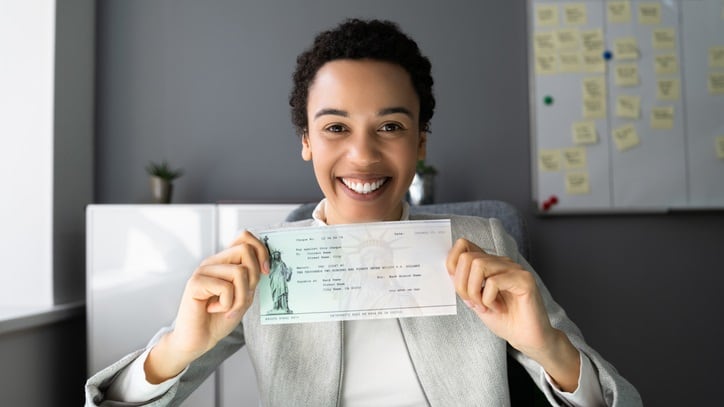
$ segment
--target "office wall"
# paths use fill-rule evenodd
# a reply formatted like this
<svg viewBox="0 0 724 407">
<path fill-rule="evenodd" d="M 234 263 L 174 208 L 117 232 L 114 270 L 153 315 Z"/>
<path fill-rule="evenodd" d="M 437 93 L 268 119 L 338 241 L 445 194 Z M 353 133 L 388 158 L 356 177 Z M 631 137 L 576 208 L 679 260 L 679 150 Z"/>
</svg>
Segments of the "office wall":
<svg viewBox="0 0 724 407">
<path fill-rule="evenodd" d="M 33 2 L 18 1 L 3 2 L 3 12 L 10 10 L 8 24 L 0 24 L 3 34 L 0 49 L 18 51 L 6 53 L 10 64 L 3 63 L 2 89 L 0 123 L 3 200 L 2 235 L 3 249 L 0 253 L 3 262 L 1 303 L 12 308 L 30 304 L 47 306 L 82 301 L 85 293 L 84 206 L 92 201 L 93 157 L 93 88 L 95 21 L 95 2 L 91 0 L 73 0 Z M 36 322 L 10 321 L 0 331 L 0 404 L 12 406 L 82 405 L 86 368 L 84 314 L 74 308 L 60 319 L 53 317 L 29 318 Z M 47 53 L 42 60 L 28 56 L 37 44 L 35 36 L 41 31 L 48 36 Z M 20 16 L 15 14 L 19 9 L 27 12 Z M 7 225 L 19 225 L 16 230 Z M 39 178 L 43 183 L 32 183 Z"/>
<path fill-rule="evenodd" d="M 722 329 L 717 316 L 724 303 L 719 291 L 724 282 L 719 259 L 724 231 L 724 212 L 705 212 L 658 215 L 537 217 L 531 205 L 526 14 L 524 1 L 312 1 L 298 2 L 220 1 L 164 1 L 152 2 L 109 0 L 98 4 L 98 54 L 96 160 L 96 203 L 136 203 L 150 200 L 144 166 L 150 160 L 169 159 L 174 166 L 184 167 L 187 173 L 177 182 L 175 202 L 202 203 L 224 200 L 281 201 L 311 200 L 319 196 L 310 165 L 299 158 L 300 147 L 289 122 L 287 98 L 294 59 L 316 32 L 334 24 L 344 16 L 393 18 L 417 40 L 433 62 L 438 103 L 430 137 L 428 161 L 439 168 L 438 201 L 455 201 L 496 198 L 511 202 L 525 214 L 531 232 L 532 262 L 554 295 L 583 330 L 588 340 L 638 387 L 647 405 L 700 405 L 716 399 L 717 366 L 724 364 L 724 351 L 718 344 Z"/>
<path fill-rule="evenodd" d="M 93 201 L 94 112 L 95 28 L 95 2 L 91 0 L 63 0 L 56 5 L 55 78 L 54 88 L 53 203 L 53 292 L 55 305 L 81 300 L 85 297 L 85 206 Z"/>
<path fill-rule="evenodd" d="M 83 405 L 83 384 L 85 380 L 86 355 L 85 350 L 85 336 L 81 334 L 85 328 L 85 317 L 75 317 L 54 323 L 7 333 L 0 334 L 0 390 L 3 406 L 21 406 L 34 407 Z"/>
</svg>

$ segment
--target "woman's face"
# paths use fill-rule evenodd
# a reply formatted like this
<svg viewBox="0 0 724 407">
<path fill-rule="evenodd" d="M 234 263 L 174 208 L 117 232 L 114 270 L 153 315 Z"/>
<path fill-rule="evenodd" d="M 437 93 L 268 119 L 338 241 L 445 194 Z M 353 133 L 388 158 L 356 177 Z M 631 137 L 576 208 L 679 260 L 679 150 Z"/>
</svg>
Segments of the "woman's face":
<svg viewBox="0 0 724 407">
<path fill-rule="evenodd" d="M 328 224 L 354 223 L 400 219 L 403 199 L 414 175 L 417 161 L 424 158 L 426 135 L 419 127 L 419 101 L 407 72 L 399 66 L 391 63 L 369 60 L 337 60 L 326 63 L 319 69 L 309 90 L 307 110 L 309 131 L 302 137 L 302 158 L 312 161 L 316 178 L 327 200 L 326 215 Z"/>
</svg>

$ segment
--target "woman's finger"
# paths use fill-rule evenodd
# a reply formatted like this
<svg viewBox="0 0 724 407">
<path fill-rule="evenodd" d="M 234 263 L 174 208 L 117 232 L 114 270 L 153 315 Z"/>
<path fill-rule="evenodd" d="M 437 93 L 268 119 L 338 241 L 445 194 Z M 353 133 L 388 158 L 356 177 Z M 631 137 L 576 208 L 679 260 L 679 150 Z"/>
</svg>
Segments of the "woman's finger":
<svg viewBox="0 0 724 407">
<path fill-rule="evenodd" d="M 247 259 L 241 264 L 245 267 L 247 284 L 249 290 L 254 291 L 258 283 L 262 269 L 256 248 L 250 245 L 243 245 L 239 247 L 242 252 L 242 258 Z"/>
<path fill-rule="evenodd" d="M 267 248 L 255 235 L 248 231 L 244 231 L 238 236 L 234 240 L 230 245 L 230 247 L 246 244 L 251 245 L 254 249 L 258 263 L 262 266 L 262 270 L 265 274 L 269 274 L 269 264 L 270 260 Z"/>
<path fill-rule="evenodd" d="M 201 264 L 201 267 L 216 264 L 240 264 L 246 266 L 252 272 L 257 274 L 263 272 L 264 262 L 268 260 L 268 255 L 264 246 L 260 248 L 254 244 L 246 243 L 232 246 L 204 259 Z M 268 273 L 268 264 L 267 267 L 266 273 Z"/>
<path fill-rule="evenodd" d="M 483 289 L 482 301 L 485 306 L 493 309 L 498 312 L 506 312 L 506 304 L 502 299 L 503 293 L 508 293 L 513 296 L 518 297 L 528 295 L 532 295 L 536 292 L 537 288 L 534 277 L 528 271 L 521 269 L 512 269 L 507 272 L 500 273 L 486 279 L 485 285 Z"/>
<path fill-rule="evenodd" d="M 226 298 L 221 297 L 219 302 L 223 304 L 222 311 L 227 310 L 231 312 L 237 311 L 250 303 L 253 298 L 253 292 L 258 281 L 258 272 L 256 277 L 253 277 L 247 266 L 234 264 L 213 264 L 199 268 L 192 279 L 194 284 L 206 284 L 209 286 L 215 286 L 222 283 L 213 284 L 211 280 L 215 279 L 228 284 L 232 287 L 231 304 L 227 303 Z M 197 295 L 203 297 L 206 293 L 202 290 L 196 290 Z M 253 281 L 254 287 L 251 286 Z"/>
<path fill-rule="evenodd" d="M 449 274 L 452 275 L 456 271 L 459 259 L 462 254 L 470 252 L 476 252 L 485 253 L 482 249 L 471 242 L 462 238 L 456 240 L 448 254 L 446 261 L 446 267 Z"/>
<path fill-rule="evenodd" d="M 235 288 L 232 282 L 222 279 L 199 273 L 191 277 L 187 285 L 188 294 L 193 300 L 206 303 L 206 310 L 210 313 L 226 312 L 231 308 L 234 301 L 235 293 Z"/>
<path fill-rule="evenodd" d="M 462 253 L 457 260 L 453 276 L 453 284 L 458 295 L 465 301 L 470 301 L 467 288 L 468 286 L 468 282 L 471 270 L 471 265 L 474 259 L 472 253 Z"/>
<path fill-rule="evenodd" d="M 482 305 L 482 293 L 485 282 L 485 277 L 486 259 L 478 257 L 471 262 L 469 276 L 467 282 L 466 291 L 471 303 L 478 305 Z"/>
</svg>

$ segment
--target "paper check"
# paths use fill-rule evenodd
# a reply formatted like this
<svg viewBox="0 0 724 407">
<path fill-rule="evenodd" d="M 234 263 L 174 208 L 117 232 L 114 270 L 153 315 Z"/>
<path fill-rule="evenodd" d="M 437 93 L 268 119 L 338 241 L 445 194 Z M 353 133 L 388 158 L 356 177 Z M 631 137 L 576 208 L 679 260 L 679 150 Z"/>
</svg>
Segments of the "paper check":
<svg viewBox="0 0 724 407">
<path fill-rule="evenodd" d="M 255 233 L 267 246 L 271 255 L 270 274 L 262 276 L 257 289 L 262 324 L 273 324 L 456 314 L 456 302 L 454 288 L 445 268 L 445 261 L 452 244 L 450 221 L 446 220 L 387 222 L 319 227 L 289 228 L 259 231 Z"/>
</svg>

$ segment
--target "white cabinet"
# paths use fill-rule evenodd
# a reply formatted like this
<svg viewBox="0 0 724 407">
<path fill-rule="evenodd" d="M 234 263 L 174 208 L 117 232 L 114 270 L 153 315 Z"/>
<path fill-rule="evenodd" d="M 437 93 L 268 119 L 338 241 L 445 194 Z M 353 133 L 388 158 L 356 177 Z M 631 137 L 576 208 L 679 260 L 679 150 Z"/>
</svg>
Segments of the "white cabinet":
<svg viewBox="0 0 724 407">
<path fill-rule="evenodd" d="M 143 347 L 161 327 L 170 325 L 173 320 L 186 280 L 203 259 L 229 244 L 240 230 L 281 222 L 298 204 L 250 204 L 246 205 L 89 205 L 86 212 L 87 242 L 86 246 L 87 288 L 88 360 L 89 373 L 93 374 L 132 351 Z M 246 352 L 243 348 L 223 364 L 182 406 L 186 407 L 250 405 L 258 405 L 255 376 Z"/>
</svg>

